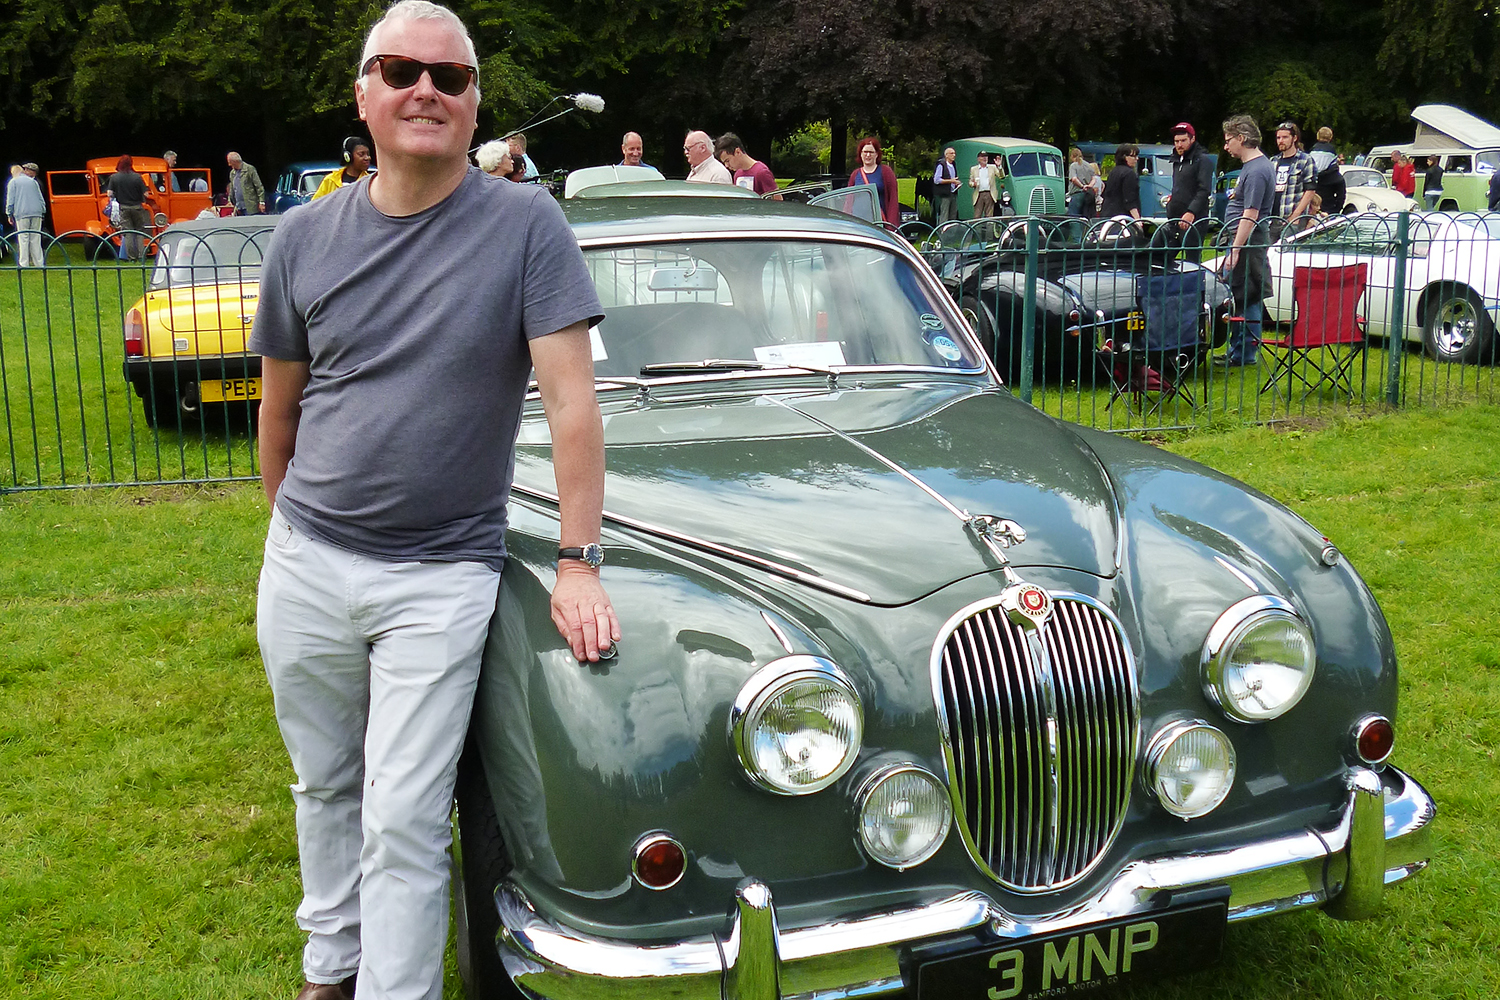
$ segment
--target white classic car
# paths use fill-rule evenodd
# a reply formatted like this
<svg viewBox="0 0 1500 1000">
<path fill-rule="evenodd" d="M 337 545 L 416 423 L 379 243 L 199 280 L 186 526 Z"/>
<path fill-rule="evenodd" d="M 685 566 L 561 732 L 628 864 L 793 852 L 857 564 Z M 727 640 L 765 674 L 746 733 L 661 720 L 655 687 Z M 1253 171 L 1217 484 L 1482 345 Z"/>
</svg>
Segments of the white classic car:
<svg viewBox="0 0 1500 1000">
<path fill-rule="evenodd" d="M 1405 262 L 1403 340 L 1420 341 L 1430 356 L 1441 361 L 1475 363 L 1493 356 L 1496 323 L 1500 316 L 1500 214 L 1436 213 L 1411 213 Z M 1371 337 L 1391 337 L 1394 333 L 1394 291 L 1397 285 L 1399 215 L 1366 214 L 1331 217 L 1270 247 L 1268 260 L 1272 281 L 1264 304 L 1268 319 L 1288 323 L 1294 318 L 1293 279 L 1297 268 L 1323 268 L 1362 263 L 1368 264 L 1367 286 L 1357 308 Z"/>
<path fill-rule="evenodd" d="M 1340 171 L 1346 185 L 1344 213 L 1351 215 L 1367 212 L 1380 213 L 1417 210 L 1422 207 L 1415 201 L 1392 188 L 1384 174 L 1374 168 L 1354 166 L 1343 166 Z"/>
</svg>

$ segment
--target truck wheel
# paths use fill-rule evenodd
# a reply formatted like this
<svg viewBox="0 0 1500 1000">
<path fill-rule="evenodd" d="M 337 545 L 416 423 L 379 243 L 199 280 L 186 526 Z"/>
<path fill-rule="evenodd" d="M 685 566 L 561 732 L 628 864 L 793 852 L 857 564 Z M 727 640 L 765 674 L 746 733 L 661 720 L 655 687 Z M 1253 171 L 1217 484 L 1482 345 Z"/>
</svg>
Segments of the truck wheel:
<svg viewBox="0 0 1500 1000">
<path fill-rule="evenodd" d="M 502 838 L 480 757 L 471 737 L 458 763 L 453 820 L 454 836 L 453 847 L 452 886 L 457 962 L 465 996 L 469 1000 L 523 1000 L 523 995 L 508 976 L 495 946 L 500 923 L 492 891 L 512 866 Z"/>
</svg>

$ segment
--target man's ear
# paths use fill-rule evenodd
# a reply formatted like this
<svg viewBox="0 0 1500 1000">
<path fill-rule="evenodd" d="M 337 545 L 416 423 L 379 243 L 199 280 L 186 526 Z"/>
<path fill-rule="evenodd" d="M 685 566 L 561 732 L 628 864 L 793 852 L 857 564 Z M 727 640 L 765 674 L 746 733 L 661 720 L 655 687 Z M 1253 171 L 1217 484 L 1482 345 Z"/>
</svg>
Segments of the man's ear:
<svg viewBox="0 0 1500 1000">
<path fill-rule="evenodd" d="M 365 98 L 365 92 L 362 78 L 356 78 L 354 85 L 354 91 L 359 120 L 366 121 Z"/>
</svg>

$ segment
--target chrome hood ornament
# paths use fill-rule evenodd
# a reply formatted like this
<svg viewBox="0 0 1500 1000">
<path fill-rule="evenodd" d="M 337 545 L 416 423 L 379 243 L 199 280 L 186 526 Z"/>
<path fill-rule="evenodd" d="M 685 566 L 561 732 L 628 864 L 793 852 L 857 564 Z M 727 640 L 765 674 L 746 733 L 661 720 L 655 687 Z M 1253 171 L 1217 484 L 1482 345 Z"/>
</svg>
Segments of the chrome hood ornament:
<svg viewBox="0 0 1500 1000">
<path fill-rule="evenodd" d="M 1026 540 L 1026 530 L 1016 521 L 988 514 L 974 515 L 964 511 L 965 526 L 976 539 L 983 544 L 999 563 L 1008 584 L 1000 596 L 1000 604 L 1012 622 L 1019 626 L 1039 629 L 1044 626 L 1052 611 L 1052 597 L 1042 588 L 1021 579 L 1011 566 L 1005 550 Z"/>
</svg>

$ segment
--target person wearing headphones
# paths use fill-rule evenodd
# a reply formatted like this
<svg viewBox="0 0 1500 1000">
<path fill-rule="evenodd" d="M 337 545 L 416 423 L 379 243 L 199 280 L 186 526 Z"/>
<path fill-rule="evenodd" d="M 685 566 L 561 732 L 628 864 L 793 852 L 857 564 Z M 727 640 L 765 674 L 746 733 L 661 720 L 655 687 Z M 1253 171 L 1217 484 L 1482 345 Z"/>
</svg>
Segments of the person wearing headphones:
<svg viewBox="0 0 1500 1000">
<path fill-rule="evenodd" d="M 356 136 L 350 136 L 344 141 L 342 149 L 342 169 L 331 172 L 323 180 L 310 200 L 315 200 L 329 194 L 347 184 L 355 183 L 368 172 L 371 162 L 371 153 L 369 145 L 366 141 Z"/>
</svg>

